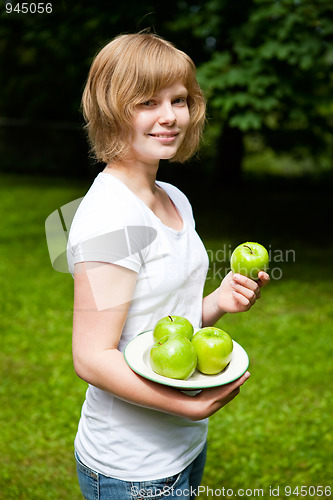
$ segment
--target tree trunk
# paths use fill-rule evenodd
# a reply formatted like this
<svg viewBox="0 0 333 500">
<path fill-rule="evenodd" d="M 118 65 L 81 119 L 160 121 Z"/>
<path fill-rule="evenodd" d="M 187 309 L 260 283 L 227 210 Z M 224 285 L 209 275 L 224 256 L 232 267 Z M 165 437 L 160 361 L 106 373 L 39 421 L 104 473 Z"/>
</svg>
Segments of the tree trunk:
<svg viewBox="0 0 333 500">
<path fill-rule="evenodd" d="M 241 180 L 242 168 L 242 162 L 244 154 L 244 150 L 243 135 L 242 131 L 237 128 L 233 128 L 227 124 L 223 127 L 217 148 L 217 153 L 214 177 L 216 182 L 221 183 L 229 182 L 230 183 L 238 182 Z"/>
</svg>

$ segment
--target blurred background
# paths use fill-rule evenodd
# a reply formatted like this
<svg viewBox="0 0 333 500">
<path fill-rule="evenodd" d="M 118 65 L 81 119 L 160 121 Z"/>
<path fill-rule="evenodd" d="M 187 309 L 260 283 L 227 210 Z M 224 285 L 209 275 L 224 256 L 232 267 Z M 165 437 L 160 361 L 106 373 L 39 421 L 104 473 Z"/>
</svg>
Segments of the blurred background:
<svg viewBox="0 0 333 500">
<path fill-rule="evenodd" d="M 61 206 L 84 195 L 94 177 L 104 167 L 90 156 L 80 110 L 80 99 L 90 65 L 98 50 L 119 33 L 129 33 L 148 28 L 169 40 L 192 57 L 197 67 L 197 77 L 207 98 L 208 116 L 204 139 L 198 155 L 184 165 L 162 162 L 158 178 L 176 184 L 191 200 L 198 229 L 211 259 L 206 291 L 214 290 L 228 270 L 230 253 L 236 245 L 246 240 L 262 242 L 270 251 L 272 280 L 259 303 L 250 313 L 225 317 L 217 324 L 248 350 L 252 377 L 236 401 L 211 418 L 209 440 L 210 448 L 203 484 L 214 490 L 200 495 L 201 499 L 221 496 L 216 489 L 225 487 L 230 492 L 261 490 L 268 498 L 270 489 L 280 487 L 278 498 L 305 493 L 301 496 L 328 496 L 332 485 L 332 360 L 333 298 L 332 205 L 333 169 L 333 2 L 326 0 L 195 0 L 95 2 L 57 0 L 43 3 L 0 1 L 0 219 L 1 347 L 0 351 L 1 437 L 0 499 L 80 499 L 72 456 L 75 433 L 86 386 L 73 373 L 71 357 L 72 277 L 52 270 L 44 230 L 45 218 Z"/>
</svg>

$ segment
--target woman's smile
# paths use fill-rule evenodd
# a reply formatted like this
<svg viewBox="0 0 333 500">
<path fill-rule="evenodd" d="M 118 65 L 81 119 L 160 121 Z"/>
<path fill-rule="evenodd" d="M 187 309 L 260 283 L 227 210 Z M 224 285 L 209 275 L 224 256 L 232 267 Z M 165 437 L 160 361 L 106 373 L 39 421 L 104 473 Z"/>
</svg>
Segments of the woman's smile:
<svg viewBox="0 0 333 500">
<path fill-rule="evenodd" d="M 174 142 L 179 133 L 180 132 L 164 132 L 160 133 L 149 133 L 148 135 L 153 138 L 158 140 L 159 142 L 167 144 Z"/>
</svg>

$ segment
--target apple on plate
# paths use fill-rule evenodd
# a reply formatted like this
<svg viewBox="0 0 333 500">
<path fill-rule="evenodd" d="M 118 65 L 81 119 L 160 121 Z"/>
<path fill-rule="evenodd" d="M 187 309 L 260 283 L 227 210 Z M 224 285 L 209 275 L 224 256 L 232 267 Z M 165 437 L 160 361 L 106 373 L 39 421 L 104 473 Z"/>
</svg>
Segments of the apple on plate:
<svg viewBox="0 0 333 500">
<path fill-rule="evenodd" d="M 230 263 L 231 269 L 233 273 L 238 273 L 254 280 L 258 279 L 258 273 L 261 271 L 266 271 L 269 266 L 269 256 L 265 247 L 258 243 L 254 242 L 245 242 L 245 243 L 238 245 L 234 250 L 231 256 Z"/>
<path fill-rule="evenodd" d="M 233 348 L 233 342 L 228 333 L 216 327 L 206 327 L 197 331 L 194 335 L 191 341 L 197 355 L 197 367 L 200 372 L 207 375 L 211 375 L 219 373 L 224 370 L 231 360 Z"/>
<path fill-rule="evenodd" d="M 194 329 L 190 321 L 184 317 L 175 315 L 170 315 L 160 319 L 156 324 L 153 331 L 153 337 L 155 342 L 159 341 L 163 337 L 171 335 L 175 335 L 185 337 L 191 340 L 193 336 Z"/>
<path fill-rule="evenodd" d="M 164 337 L 154 344 L 150 350 L 150 364 L 152 368 L 157 374 L 174 379 L 181 379 L 185 380 L 191 376 L 195 370 L 197 365 L 197 356 L 194 348 L 189 339 L 185 337 L 172 335 Z"/>
</svg>

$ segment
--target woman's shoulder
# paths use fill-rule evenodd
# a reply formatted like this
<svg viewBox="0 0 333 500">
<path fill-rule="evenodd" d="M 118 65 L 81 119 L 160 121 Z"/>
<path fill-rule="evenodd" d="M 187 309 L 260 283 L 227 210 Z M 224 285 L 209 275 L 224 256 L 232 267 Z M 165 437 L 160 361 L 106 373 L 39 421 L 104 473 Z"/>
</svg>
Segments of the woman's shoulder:
<svg viewBox="0 0 333 500">
<path fill-rule="evenodd" d="M 140 206 L 130 194 L 117 180 L 106 174 L 103 175 L 99 174 L 95 179 L 91 186 L 83 198 L 75 214 L 71 228 L 72 237 L 78 233 L 89 236 L 123 228 L 124 226 L 139 225 L 146 225 L 146 220 L 144 212 L 140 210 Z"/>
</svg>

